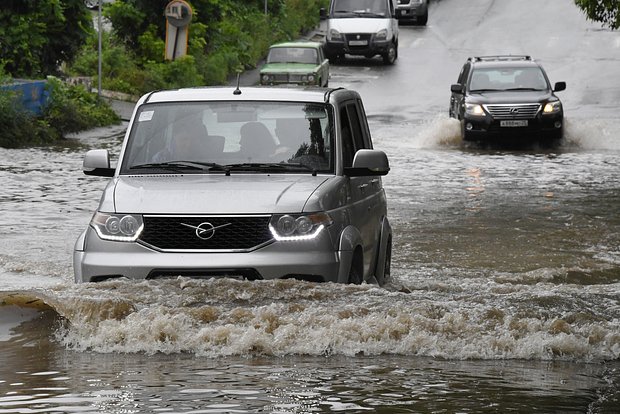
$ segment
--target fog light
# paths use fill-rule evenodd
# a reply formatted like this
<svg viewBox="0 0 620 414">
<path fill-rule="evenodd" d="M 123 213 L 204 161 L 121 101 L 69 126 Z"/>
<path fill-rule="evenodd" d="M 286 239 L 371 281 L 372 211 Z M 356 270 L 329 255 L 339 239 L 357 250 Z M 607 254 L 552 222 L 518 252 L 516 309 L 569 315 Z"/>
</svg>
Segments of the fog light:
<svg viewBox="0 0 620 414">
<path fill-rule="evenodd" d="M 469 131 L 473 130 L 473 125 L 471 123 L 467 123 L 466 126 L 466 130 Z"/>
<path fill-rule="evenodd" d="M 561 121 L 557 121 L 554 123 L 554 127 L 558 129 L 562 127 L 562 123 Z"/>
</svg>

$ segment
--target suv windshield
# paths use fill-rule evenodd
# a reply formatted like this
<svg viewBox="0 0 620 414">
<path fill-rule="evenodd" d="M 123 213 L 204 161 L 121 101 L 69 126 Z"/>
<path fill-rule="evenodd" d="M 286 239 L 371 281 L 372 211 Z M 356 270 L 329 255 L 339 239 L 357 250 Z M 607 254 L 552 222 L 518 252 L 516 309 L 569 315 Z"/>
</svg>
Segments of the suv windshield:
<svg viewBox="0 0 620 414">
<path fill-rule="evenodd" d="M 333 172 L 332 142 L 329 112 L 325 104 L 304 103 L 253 102 L 194 102 L 180 103 L 147 104 L 140 107 L 136 115 L 123 159 L 121 174 L 158 174 L 164 171 L 190 173 L 244 171 L 248 172 L 261 171 L 282 173 Z"/>
<path fill-rule="evenodd" d="M 545 90 L 549 89 L 547 81 L 542 71 L 539 67 L 504 67 L 500 68 L 476 68 L 472 74 L 469 88 L 470 92 L 483 91 L 529 90 Z"/>
<path fill-rule="evenodd" d="M 332 9 L 334 14 L 338 17 L 355 17 L 362 15 L 365 17 L 385 17 L 388 13 L 386 1 L 370 0 L 334 0 Z"/>
</svg>

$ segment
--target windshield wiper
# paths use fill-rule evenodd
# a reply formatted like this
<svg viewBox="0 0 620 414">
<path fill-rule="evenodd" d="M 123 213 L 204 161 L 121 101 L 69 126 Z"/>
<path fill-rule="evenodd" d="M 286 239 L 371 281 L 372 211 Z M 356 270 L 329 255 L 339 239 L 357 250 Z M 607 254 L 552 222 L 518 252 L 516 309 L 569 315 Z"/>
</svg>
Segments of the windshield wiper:
<svg viewBox="0 0 620 414">
<path fill-rule="evenodd" d="M 240 163 L 236 164 L 231 164 L 223 166 L 231 170 L 254 171 L 311 171 L 312 175 L 316 175 L 317 171 L 316 169 L 304 164 L 297 163 L 293 164 L 289 163 Z"/>
<path fill-rule="evenodd" d="M 541 91 L 542 89 L 533 88 L 527 87 L 517 87 L 513 88 L 509 88 L 503 90 L 505 91 Z"/>
<path fill-rule="evenodd" d="M 372 12 L 362 11 L 354 11 L 353 13 L 357 15 L 358 16 L 377 17 L 382 18 L 385 16 L 384 14 Z"/>
<path fill-rule="evenodd" d="M 492 91 L 492 92 L 499 91 L 504 91 L 501 89 L 490 89 L 486 88 L 484 89 L 476 89 L 470 90 L 470 93 L 476 93 Z"/>
<path fill-rule="evenodd" d="M 150 163 L 137 165 L 130 167 L 130 170 L 137 169 L 153 169 L 176 170 L 180 171 L 185 170 L 199 170 L 201 171 L 215 169 L 221 169 L 227 172 L 227 167 L 216 163 L 209 162 L 187 161 L 169 161 L 171 162 L 154 163 Z"/>
<path fill-rule="evenodd" d="M 171 162 L 149 163 L 136 165 L 129 168 L 130 170 L 143 169 L 153 169 L 176 170 L 203 170 L 204 167 L 190 162 L 180 161 L 175 161 Z"/>
</svg>

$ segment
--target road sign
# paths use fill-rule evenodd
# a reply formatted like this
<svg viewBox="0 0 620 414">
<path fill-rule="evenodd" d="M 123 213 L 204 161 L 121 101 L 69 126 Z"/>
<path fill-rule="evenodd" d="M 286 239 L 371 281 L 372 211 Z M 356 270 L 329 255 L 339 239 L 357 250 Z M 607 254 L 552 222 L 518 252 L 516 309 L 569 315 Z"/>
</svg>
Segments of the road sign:
<svg viewBox="0 0 620 414">
<path fill-rule="evenodd" d="M 179 57 L 186 55 L 189 35 L 189 25 L 192 19 L 193 11 L 190 5 L 186 2 L 182 0 L 172 0 L 165 8 L 166 25 L 165 54 L 165 58 L 169 60 L 174 60 Z"/>
</svg>

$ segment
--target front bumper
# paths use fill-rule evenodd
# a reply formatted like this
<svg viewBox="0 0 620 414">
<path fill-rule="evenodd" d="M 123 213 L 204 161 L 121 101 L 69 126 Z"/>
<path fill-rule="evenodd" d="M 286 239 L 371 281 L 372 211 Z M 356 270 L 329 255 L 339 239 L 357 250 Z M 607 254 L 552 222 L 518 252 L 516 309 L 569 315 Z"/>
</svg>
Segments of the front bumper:
<svg viewBox="0 0 620 414">
<path fill-rule="evenodd" d="M 295 278 L 313 281 L 330 281 L 337 282 L 339 278 L 339 268 L 342 256 L 348 254 L 335 249 L 331 234 L 327 231 L 322 231 L 314 240 L 294 241 L 274 241 L 267 245 L 249 252 L 168 252 L 158 251 L 136 242 L 118 242 L 102 240 L 90 226 L 77 241 L 73 256 L 75 282 L 89 282 L 121 277 L 139 280 L 178 276 L 199 277 L 236 277 L 248 279 L 264 279 Z"/>
<path fill-rule="evenodd" d="M 396 5 L 396 15 L 397 19 L 402 20 L 416 20 L 422 17 L 428 13 L 428 6 L 423 3 L 409 3 L 409 4 Z"/>
<path fill-rule="evenodd" d="M 496 119 L 487 113 L 485 116 L 472 116 L 465 114 L 462 121 L 465 140 L 480 140 L 507 137 L 525 139 L 529 138 L 556 139 L 562 138 L 563 132 L 563 112 L 553 114 L 543 114 L 539 113 L 536 117 L 525 120 L 521 119 Z M 527 125 L 515 126 L 511 121 L 527 121 Z"/>
<path fill-rule="evenodd" d="M 282 76 L 278 76 L 270 75 L 270 80 L 264 80 L 261 74 L 260 84 L 266 86 L 289 85 L 312 86 L 320 86 L 318 82 L 318 78 L 315 74 L 315 79 L 312 81 L 304 80 L 300 80 L 286 75 Z"/>
<path fill-rule="evenodd" d="M 355 42 L 357 40 L 346 39 L 343 41 L 326 41 L 324 46 L 326 54 L 329 56 L 341 56 L 345 54 L 372 57 L 376 55 L 382 55 L 388 52 L 392 40 L 383 40 L 379 41 L 372 39 L 368 40 L 366 45 L 352 45 L 351 41 Z"/>
</svg>

